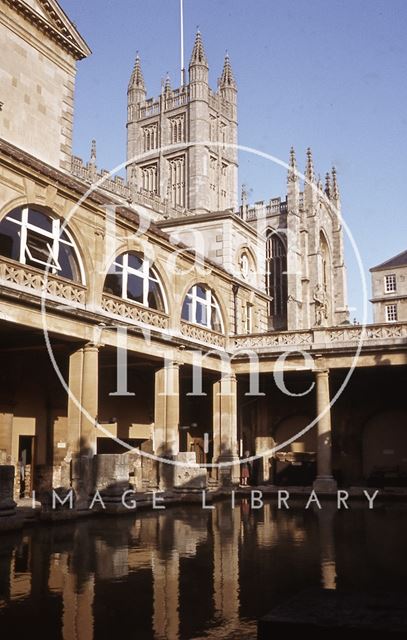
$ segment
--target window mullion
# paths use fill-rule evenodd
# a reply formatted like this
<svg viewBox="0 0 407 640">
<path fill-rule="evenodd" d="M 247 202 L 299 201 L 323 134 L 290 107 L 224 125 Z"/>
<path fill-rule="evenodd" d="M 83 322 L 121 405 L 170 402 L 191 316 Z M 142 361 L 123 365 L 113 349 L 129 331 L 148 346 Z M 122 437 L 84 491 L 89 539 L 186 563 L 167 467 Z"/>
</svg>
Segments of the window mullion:
<svg viewBox="0 0 407 640">
<path fill-rule="evenodd" d="M 196 287 L 195 285 L 192 289 L 192 293 L 191 297 L 192 305 L 191 322 L 196 323 L 197 323 L 197 316 L 196 312 L 197 308 L 197 298 Z"/>
<path fill-rule="evenodd" d="M 127 300 L 127 295 L 128 273 L 128 254 L 124 254 L 123 256 L 122 273 L 122 297 Z"/>
<path fill-rule="evenodd" d="M 22 209 L 21 224 L 20 248 L 20 261 L 22 264 L 26 264 L 26 252 L 27 234 L 28 212 L 28 208 L 26 207 Z"/>
<path fill-rule="evenodd" d="M 207 288 L 206 295 L 206 316 L 207 314 L 206 322 L 207 328 L 211 329 L 211 290 Z"/>
<path fill-rule="evenodd" d="M 52 233 L 53 237 L 52 242 L 52 257 L 54 262 L 59 265 L 59 244 L 60 226 L 60 222 L 57 218 L 52 221 Z M 56 273 L 57 270 L 54 266 L 52 269 L 52 273 Z"/>
<path fill-rule="evenodd" d="M 148 301 L 149 279 L 149 261 L 145 259 L 143 259 L 142 275 L 143 279 L 143 304 L 148 307 Z"/>
</svg>

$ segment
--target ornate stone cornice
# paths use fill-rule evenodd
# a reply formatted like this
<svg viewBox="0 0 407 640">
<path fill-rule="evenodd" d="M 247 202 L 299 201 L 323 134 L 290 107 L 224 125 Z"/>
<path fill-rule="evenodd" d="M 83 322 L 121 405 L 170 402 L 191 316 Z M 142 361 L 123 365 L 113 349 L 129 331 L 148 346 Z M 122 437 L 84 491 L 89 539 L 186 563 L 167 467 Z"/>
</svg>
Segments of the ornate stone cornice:
<svg viewBox="0 0 407 640">
<path fill-rule="evenodd" d="M 2 0 L 18 13 L 26 18 L 33 24 L 43 33 L 59 44 L 60 46 L 73 55 L 76 60 L 82 59 L 90 55 L 91 51 L 84 40 L 76 30 L 74 26 L 63 12 L 56 4 L 47 0 L 38 0 L 54 24 L 42 16 L 22 0 Z"/>
</svg>

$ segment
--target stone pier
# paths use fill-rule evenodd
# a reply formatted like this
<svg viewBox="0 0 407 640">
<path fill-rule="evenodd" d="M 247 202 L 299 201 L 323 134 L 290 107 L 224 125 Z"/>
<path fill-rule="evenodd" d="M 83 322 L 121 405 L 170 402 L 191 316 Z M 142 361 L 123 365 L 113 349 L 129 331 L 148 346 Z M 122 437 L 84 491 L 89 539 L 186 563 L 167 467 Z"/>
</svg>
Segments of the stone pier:
<svg viewBox="0 0 407 640">
<path fill-rule="evenodd" d="M 22 525 L 22 520 L 16 515 L 16 503 L 13 498 L 14 490 L 14 484 L 15 468 L 11 465 L 0 465 L 0 532 L 18 528 Z"/>
</svg>

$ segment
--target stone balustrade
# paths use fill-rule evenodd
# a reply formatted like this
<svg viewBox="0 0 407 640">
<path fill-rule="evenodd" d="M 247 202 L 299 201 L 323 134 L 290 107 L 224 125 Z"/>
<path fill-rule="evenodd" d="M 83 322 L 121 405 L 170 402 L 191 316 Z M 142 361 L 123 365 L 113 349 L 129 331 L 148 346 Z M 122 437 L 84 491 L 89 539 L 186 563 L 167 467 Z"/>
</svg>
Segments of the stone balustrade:
<svg viewBox="0 0 407 640">
<path fill-rule="evenodd" d="M 156 310 L 150 309 L 139 304 L 110 295 L 104 294 L 102 297 L 102 302 L 101 307 L 104 312 L 110 315 L 119 317 L 123 320 L 131 321 L 139 325 L 147 325 L 162 330 L 167 330 L 169 326 L 169 319 L 168 315 Z"/>
<path fill-rule="evenodd" d="M 181 321 L 181 335 L 192 340 L 196 343 L 200 343 L 204 345 L 221 349 L 225 349 L 226 345 L 226 339 L 224 335 L 210 330 L 202 326 L 189 323 L 190 322 Z"/>
<path fill-rule="evenodd" d="M 316 328 L 306 331 L 286 331 L 234 336 L 231 340 L 232 348 L 236 349 L 243 348 L 258 349 L 264 351 L 285 351 L 297 348 L 303 351 L 310 350 L 314 348 L 335 348 L 339 346 L 352 346 L 356 348 L 361 340 L 364 345 L 371 343 L 373 345 L 395 343 L 405 343 L 407 339 L 407 323 L 387 323 L 389 324 L 359 325 L 348 325 L 326 328 Z"/>
<path fill-rule="evenodd" d="M 18 291 L 34 293 L 40 295 L 45 293 L 46 299 L 62 299 L 69 304 L 70 303 L 76 306 L 84 306 L 86 294 L 86 287 L 57 276 L 52 275 L 35 268 L 27 266 L 1 256 L 0 259 L 0 286 L 7 287 Z"/>
</svg>

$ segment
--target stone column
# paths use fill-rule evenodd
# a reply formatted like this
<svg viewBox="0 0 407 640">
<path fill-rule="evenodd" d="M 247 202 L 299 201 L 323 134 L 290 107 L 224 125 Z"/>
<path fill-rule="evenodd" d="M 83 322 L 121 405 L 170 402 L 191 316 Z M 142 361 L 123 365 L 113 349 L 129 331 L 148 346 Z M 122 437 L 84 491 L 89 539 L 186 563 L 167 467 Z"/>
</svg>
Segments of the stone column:
<svg viewBox="0 0 407 640">
<path fill-rule="evenodd" d="M 0 532 L 3 530 L 7 530 L 14 527 L 17 521 L 16 510 L 16 504 L 13 498 L 14 488 L 14 480 L 15 470 L 13 466 L 9 465 L 0 465 Z"/>
<path fill-rule="evenodd" d="M 331 452 L 332 447 L 331 436 L 331 413 L 330 407 L 318 421 L 317 465 L 317 477 L 313 484 L 314 490 L 322 492 L 333 492 L 337 490 L 337 484 L 332 475 Z M 316 370 L 316 410 L 318 416 L 326 410 L 330 402 L 329 379 L 329 370 Z"/>
<path fill-rule="evenodd" d="M 234 463 L 219 468 L 218 477 L 223 483 L 238 483 L 240 474 L 239 469 L 237 447 L 237 380 L 235 374 L 226 374 L 218 381 L 213 384 L 213 463 Z"/>
<path fill-rule="evenodd" d="M 95 427 L 95 423 L 98 413 L 98 357 L 99 347 L 92 343 L 88 343 L 83 349 L 82 399 L 82 406 L 80 444 L 80 450 L 91 458 L 96 452 L 96 444 L 97 430 Z M 88 416 L 83 412 L 87 412 Z"/>
<path fill-rule="evenodd" d="M 94 343 L 90 343 L 71 354 L 69 362 L 69 387 L 75 399 L 68 398 L 68 443 L 66 463 L 72 462 L 71 471 L 72 484 L 76 495 L 76 509 L 87 508 L 89 494 L 92 490 L 92 460 L 96 450 L 96 444 L 97 430 L 95 426 L 95 421 L 98 414 L 98 348 Z M 89 419 L 82 411 L 88 411 Z"/>
<path fill-rule="evenodd" d="M 72 459 L 72 455 L 80 451 L 81 419 L 81 407 L 76 404 L 75 399 L 80 405 L 82 398 L 82 384 L 83 362 L 83 348 L 79 348 L 69 356 L 69 374 L 68 385 L 73 397 L 68 396 L 68 402 L 67 453 L 66 458 L 68 462 Z"/>
<path fill-rule="evenodd" d="M 270 433 L 271 426 L 268 418 L 267 403 L 270 401 L 265 397 L 257 399 L 257 423 L 255 441 L 255 454 L 259 456 L 258 460 L 254 461 L 258 468 L 257 475 L 257 483 L 268 482 L 271 476 L 270 465 L 271 455 L 262 455 L 262 453 L 270 450 L 276 444 Z"/>
<path fill-rule="evenodd" d="M 175 458 L 179 452 L 179 363 L 172 361 L 168 361 L 164 367 L 156 371 L 155 376 L 155 403 L 154 410 L 155 414 L 154 423 L 154 450 L 157 455 L 171 459 Z M 170 464 L 162 463 L 160 467 L 160 484 L 162 488 L 169 488 L 173 486 L 174 476 L 174 467 Z"/>
<path fill-rule="evenodd" d="M 3 405 L 0 409 L 0 464 L 12 464 L 12 440 L 13 418 L 13 413 L 10 409 L 12 408 Z"/>
</svg>

